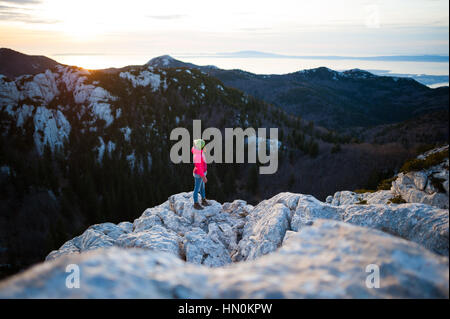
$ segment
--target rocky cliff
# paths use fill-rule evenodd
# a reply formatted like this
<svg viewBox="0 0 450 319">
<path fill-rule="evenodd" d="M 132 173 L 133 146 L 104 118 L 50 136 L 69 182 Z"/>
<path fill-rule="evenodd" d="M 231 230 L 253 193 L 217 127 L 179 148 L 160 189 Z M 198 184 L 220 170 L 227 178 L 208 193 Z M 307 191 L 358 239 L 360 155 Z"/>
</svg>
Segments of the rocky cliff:
<svg viewBox="0 0 450 319">
<path fill-rule="evenodd" d="M 91 226 L 82 234 L 65 243 L 59 250 L 51 252 L 43 263 L 0 283 L 0 297 L 115 298 L 437 298 L 449 298 L 449 210 L 439 207 L 443 202 L 427 202 L 419 196 L 404 196 L 411 202 L 398 204 L 390 199 L 412 185 L 426 194 L 427 181 L 417 185 L 412 177 L 399 174 L 392 184 L 392 189 L 363 194 L 341 191 L 324 203 L 310 195 L 281 193 L 254 206 L 240 200 L 222 204 L 210 199 L 212 205 L 202 210 L 193 210 L 192 193 L 182 193 L 171 196 L 161 205 L 148 209 L 133 222 L 105 223 Z M 79 266 L 81 275 L 80 288 L 70 289 L 66 287 L 66 266 L 73 263 Z M 380 288 L 370 288 L 367 282 L 371 267 L 380 269 Z M 439 165 L 448 185 L 448 154 L 446 164 Z M 427 168 L 423 174 L 435 174 L 434 169 Z M 448 186 L 445 196 L 448 204 Z M 422 159 L 433 153 L 429 151 Z"/>
</svg>

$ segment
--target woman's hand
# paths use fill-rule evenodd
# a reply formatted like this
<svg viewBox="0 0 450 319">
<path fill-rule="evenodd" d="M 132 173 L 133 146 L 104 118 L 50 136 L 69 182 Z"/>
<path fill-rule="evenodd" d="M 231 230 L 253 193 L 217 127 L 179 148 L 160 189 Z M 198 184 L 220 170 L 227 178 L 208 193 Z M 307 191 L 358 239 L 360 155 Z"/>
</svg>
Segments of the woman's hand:
<svg viewBox="0 0 450 319">
<path fill-rule="evenodd" d="M 207 183 L 207 179 L 206 176 L 203 176 L 202 179 L 205 184 Z"/>
</svg>

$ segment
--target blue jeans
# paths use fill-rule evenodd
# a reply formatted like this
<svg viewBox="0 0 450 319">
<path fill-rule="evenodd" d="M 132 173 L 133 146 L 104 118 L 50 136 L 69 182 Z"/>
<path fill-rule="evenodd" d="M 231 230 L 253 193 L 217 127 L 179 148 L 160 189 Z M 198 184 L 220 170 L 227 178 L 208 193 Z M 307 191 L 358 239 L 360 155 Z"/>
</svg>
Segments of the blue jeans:
<svg viewBox="0 0 450 319">
<path fill-rule="evenodd" d="M 205 198 L 205 184 L 202 179 L 201 177 L 195 177 L 194 175 L 194 178 L 195 182 L 193 195 L 194 203 L 198 203 L 198 192 L 200 191 L 202 198 Z"/>
</svg>

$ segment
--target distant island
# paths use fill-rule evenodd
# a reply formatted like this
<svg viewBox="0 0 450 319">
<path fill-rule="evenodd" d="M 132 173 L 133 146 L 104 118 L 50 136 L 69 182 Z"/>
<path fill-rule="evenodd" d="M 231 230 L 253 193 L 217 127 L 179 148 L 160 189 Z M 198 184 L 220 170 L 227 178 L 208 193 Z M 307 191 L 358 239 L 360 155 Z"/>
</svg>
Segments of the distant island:
<svg viewBox="0 0 450 319">
<path fill-rule="evenodd" d="M 295 59 L 318 59 L 341 60 L 354 60 L 377 61 L 388 61 L 431 62 L 449 62 L 449 55 L 403 55 L 381 56 L 350 56 L 322 55 L 318 56 L 310 55 L 288 55 L 257 51 L 249 50 L 246 51 L 210 53 L 191 55 L 178 56 L 179 58 L 188 57 L 206 57 L 229 58 L 272 58 Z"/>
</svg>

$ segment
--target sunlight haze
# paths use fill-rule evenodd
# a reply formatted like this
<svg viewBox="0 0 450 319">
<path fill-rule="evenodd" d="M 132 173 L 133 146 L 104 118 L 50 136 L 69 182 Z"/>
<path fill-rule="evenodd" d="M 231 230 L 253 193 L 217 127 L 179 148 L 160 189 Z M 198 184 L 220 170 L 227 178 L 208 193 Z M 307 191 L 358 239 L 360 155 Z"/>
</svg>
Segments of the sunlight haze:
<svg viewBox="0 0 450 319">
<path fill-rule="evenodd" d="M 0 47 L 7 47 L 29 54 L 45 55 L 62 62 L 92 68 L 145 63 L 152 57 L 164 54 L 178 56 L 188 54 L 198 54 L 252 50 L 282 54 L 305 55 L 335 55 L 358 56 L 439 54 L 448 55 L 448 1 L 355 1 L 233 1 L 222 2 L 214 1 L 105 1 L 15 0 L 0 1 Z"/>
</svg>

